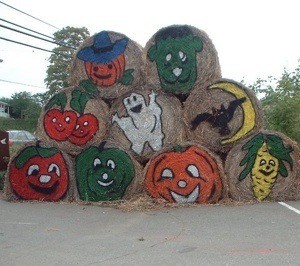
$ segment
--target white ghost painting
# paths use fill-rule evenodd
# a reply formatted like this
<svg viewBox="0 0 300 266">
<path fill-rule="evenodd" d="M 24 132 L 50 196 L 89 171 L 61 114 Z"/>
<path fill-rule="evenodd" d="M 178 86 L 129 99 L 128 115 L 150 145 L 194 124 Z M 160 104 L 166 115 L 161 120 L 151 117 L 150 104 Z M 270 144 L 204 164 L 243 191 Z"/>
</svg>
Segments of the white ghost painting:
<svg viewBox="0 0 300 266">
<path fill-rule="evenodd" d="M 131 149 L 137 154 L 141 155 L 147 142 L 153 151 L 158 151 L 162 148 L 163 144 L 164 134 L 162 131 L 162 123 L 161 118 L 162 112 L 162 108 L 157 104 L 156 99 L 157 94 L 152 91 L 149 97 L 149 105 L 147 106 L 144 96 L 133 92 L 130 96 L 123 99 L 123 103 L 127 111 L 128 116 L 120 118 L 117 113 L 113 114 L 112 123 L 117 123 L 124 133 L 127 138 L 131 143 Z"/>
</svg>

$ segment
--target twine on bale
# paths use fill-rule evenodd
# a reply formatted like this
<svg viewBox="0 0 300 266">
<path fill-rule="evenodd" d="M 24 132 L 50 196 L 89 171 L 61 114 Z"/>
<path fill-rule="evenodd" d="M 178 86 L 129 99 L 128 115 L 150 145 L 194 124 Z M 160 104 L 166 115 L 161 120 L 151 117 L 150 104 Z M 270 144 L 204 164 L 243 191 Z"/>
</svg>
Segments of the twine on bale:
<svg viewBox="0 0 300 266">
<path fill-rule="evenodd" d="M 192 203 L 202 203 L 206 204 L 215 203 L 222 199 L 227 199 L 227 185 L 221 160 L 213 153 L 206 148 L 196 143 L 182 143 L 173 147 L 168 147 L 157 153 L 153 156 L 147 164 L 144 170 L 145 186 L 147 192 L 155 201 L 172 202 L 181 204 Z"/>
<path fill-rule="evenodd" d="M 111 128 L 108 137 L 114 140 L 127 151 L 133 152 L 138 160 L 143 162 L 149 159 L 153 153 L 160 150 L 166 145 L 173 144 L 184 138 L 184 132 L 182 120 L 182 113 L 181 104 L 176 97 L 160 92 L 156 92 L 152 87 L 146 86 L 137 86 L 130 92 L 124 95 L 114 102 L 110 110 L 111 116 Z"/>
<path fill-rule="evenodd" d="M 91 146 L 82 151 L 75 159 L 75 176 L 76 176 L 78 192 L 76 196 L 77 201 L 93 202 L 114 201 L 127 200 L 140 195 L 143 189 L 142 168 L 140 164 L 128 153 L 127 153 L 111 141 L 103 141 L 97 146 Z"/>
<path fill-rule="evenodd" d="M 4 187 L 4 193 L 5 197 L 8 201 L 25 200 L 54 201 L 73 201 L 76 187 L 74 176 L 73 162 L 70 156 L 45 142 L 38 141 L 36 142 L 30 142 L 25 145 L 15 154 L 11 157 L 7 172 L 5 176 Z"/>
<path fill-rule="evenodd" d="M 142 58 L 142 47 L 138 44 L 123 34 L 111 31 L 102 31 L 86 39 L 79 48 L 74 58 L 69 79 L 69 83 L 73 86 L 77 86 L 83 81 L 89 80 L 98 88 L 99 96 L 105 99 L 112 99 L 116 98 L 130 90 L 130 87 L 135 85 L 144 83 L 144 64 Z"/>
<path fill-rule="evenodd" d="M 228 179 L 230 194 L 234 200 L 245 201 L 251 200 L 264 201 L 276 201 L 295 200 L 300 199 L 300 151 L 297 143 L 290 139 L 282 133 L 271 131 L 261 130 L 236 144 L 229 153 L 226 160 L 225 171 Z"/>
<path fill-rule="evenodd" d="M 93 91 L 89 91 L 85 88 L 75 87 L 70 87 L 53 96 L 44 107 L 40 115 L 38 126 L 38 134 L 40 139 L 70 154 L 75 155 L 79 153 L 83 149 L 94 143 L 99 143 L 103 139 L 109 128 L 108 118 L 109 114 L 109 109 L 105 102 L 100 99 Z"/>
<path fill-rule="evenodd" d="M 204 91 L 195 89 L 189 96 L 184 104 L 184 112 L 183 112 L 188 138 L 199 142 L 206 146 L 213 151 L 223 153 L 227 153 L 234 144 L 248 135 L 261 129 L 264 125 L 262 108 L 259 101 L 251 90 L 239 83 L 232 80 L 225 79 L 221 79 L 208 86 Z"/>
<path fill-rule="evenodd" d="M 153 85 L 157 88 L 180 96 L 188 95 L 193 89 L 201 90 L 214 81 L 221 78 L 221 70 L 217 52 L 211 40 L 205 32 L 189 25 L 173 25 L 161 29 L 148 41 L 144 50 L 143 56 L 146 63 L 146 82 Z"/>
</svg>

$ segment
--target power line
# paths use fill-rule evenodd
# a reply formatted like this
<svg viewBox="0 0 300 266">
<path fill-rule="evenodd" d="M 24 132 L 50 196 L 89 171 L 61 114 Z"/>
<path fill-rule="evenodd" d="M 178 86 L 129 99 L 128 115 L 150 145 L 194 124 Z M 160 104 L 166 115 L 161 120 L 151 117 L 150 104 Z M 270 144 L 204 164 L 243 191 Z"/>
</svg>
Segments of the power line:
<svg viewBox="0 0 300 266">
<path fill-rule="evenodd" d="M 32 87 L 41 88 L 46 89 L 48 88 L 44 87 L 33 85 L 23 83 L 11 81 L 0 79 L 0 81 L 14 84 L 22 85 Z"/>
<path fill-rule="evenodd" d="M 34 30 L 32 30 L 28 28 L 22 26 L 6 20 L 1 18 L 0 19 L 0 20 L 7 23 L 21 28 L 26 30 L 40 35 L 46 37 L 50 39 L 55 40 L 54 38 L 45 34 L 38 32 Z"/>
<path fill-rule="evenodd" d="M 1 1 L 0 2 L 0 3 L 9 7 L 17 11 L 30 17 L 45 24 L 54 28 L 58 30 L 60 30 L 59 28 L 51 24 L 40 19 L 25 12 L 20 10 L 5 3 Z"/>
<path fill-rule="evenodd" d="M 20 42 L 5 38 L 1 37 L 0 38 L 0 39 L 10 42 L 11 42 L 21 45 L 29 47 L 40 50 L 56 54 L 62 56 L 70 58 L 74 58 L 70 55 L 63 54 L 53 51 L 52 51 L 42 48 L 34 46 L 24 43 Z"/>
<path fill-rule="evenodd" d="M 4 25 L 0 24 L 0 27 L 10 30 L 26 35 L 31 37 L 35 38 L 51 43 L 56 44 L 60 46 L 67 47 L 65 48 L 70 48 L 74 50 L 76 50 L 76 48 L 70 46 L 64 45 L 66 44 L 61 44 L 55 41 L 51 41 L 44 38 L 39 37 L 22 31 L 15 29 L 12 28 Z"/>
</svg>

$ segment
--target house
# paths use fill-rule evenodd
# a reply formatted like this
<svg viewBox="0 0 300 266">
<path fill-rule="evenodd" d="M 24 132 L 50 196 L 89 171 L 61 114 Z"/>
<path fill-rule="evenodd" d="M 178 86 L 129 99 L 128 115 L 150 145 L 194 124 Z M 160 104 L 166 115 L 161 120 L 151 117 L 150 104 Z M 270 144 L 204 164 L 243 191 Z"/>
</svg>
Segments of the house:
<svg viewBox="0 0 300 266">
<path fill-rule="evenodd" d="M 0 101 L 0 117 L 8 117 L 6 118 L 10 117 L 9 114 L 9 105 L 7 103 Z"/>
</svg>

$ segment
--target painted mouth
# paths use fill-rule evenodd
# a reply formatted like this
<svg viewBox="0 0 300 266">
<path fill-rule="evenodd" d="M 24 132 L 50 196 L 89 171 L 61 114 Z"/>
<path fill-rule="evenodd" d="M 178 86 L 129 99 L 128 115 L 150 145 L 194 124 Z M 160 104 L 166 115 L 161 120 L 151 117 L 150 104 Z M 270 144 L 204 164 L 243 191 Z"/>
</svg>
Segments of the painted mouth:
<svg viewBox="0 0 300 266">
<path fill-rule="evenodd" d="M 113 185 L 114 180 L 112 180 L 109 182 L 108 183 L 102 182 L 99 180 L 96 182 L 101 186 L 102 186 L 106 187 L 111 185 L 112 183 Z"/>
<path fill-rule="evenodd" d="M 56 128 L 56 131 L 60 132 L 60 133 L 65 131 L 65 128 Z"/>
<path fill-rule="evenodd" d="M 164 81 L 169 84 L 184 83 L 188 82 L 190 79 L 190 77 L 191 73 L 190 73 L 184 78 L 181 77 L 181 73 L 179 76 L 174 75 L 174 73 L 172 72 L 174 77 L 177 77 L 173 80 L 169 80 L 164 77 L 163 78 Z"/>
<path fill-rule="evenodd" d="M 170 191 L 171 195 L 175 202 L 183 204 L 184 203 L 195 203 L 199 196 L 200 192 L 200 189 L 198 184 L 193 191 L 188 195 L 185 196 L 183 195 L 178 194 L 172 191 Z"/>
<path fill-rule="evenodd" d="M 259 173 L 260 171 L 263 175 L 267 176 L 271 175 L 274 171 L 274 170 L 268 172 L 263 170 L 259 170 Z"/>
<path fill-rule="evenodd" d="M 51 187 L 44 187 L 46 188 L 38 186 L 37 186 L 29 182 L 28 183 L 31 188 L 35 191 L 39 193 L 45 194 L 48 195 L 54 193 L 55 191 L 59 185 L 58 179 Z"/>
<path fill-rule="evenodd" d="M 101 75 L 94 73 L 95 76 L 99 79 L 107 79 L 111 77 L 113 75 L 109 74 L 105 75 Z"/>
<path fill-rule="evenodd" d="M 142 109 L 142 104 L 140 104 L 130 109 L 132 112 L 136 113 L 140 113 Z"/>
</svg>

